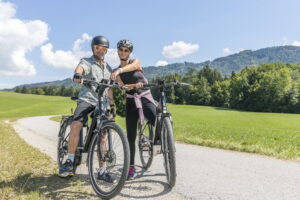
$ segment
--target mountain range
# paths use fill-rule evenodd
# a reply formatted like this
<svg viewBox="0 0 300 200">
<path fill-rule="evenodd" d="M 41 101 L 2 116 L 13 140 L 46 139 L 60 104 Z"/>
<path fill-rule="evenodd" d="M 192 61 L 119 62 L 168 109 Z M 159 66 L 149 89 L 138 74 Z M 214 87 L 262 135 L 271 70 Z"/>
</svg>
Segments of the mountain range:
<svg viewBox="0 0 300 200">
<path fill-rule="evenodd" d="M 218 58 L 211 61 L 207 61 L 199 63 L 186 62 L 169 64 L 165 66 L 157 67 L 154 66 L 144 67 L 143 68 L 144 73 L 148 80 L 158 77 L 174 74 L 176 73 L 182 75 L 186 74 L 189 70 L 193 69 L 198 71 L 205 66 L 208 66 L 214 69 L 216 69 L 224 75 L 229 76 L 233 71 L 238 72 L 244 68 L 248 66 L 258 65 L 264 63 L 273 63 L 277 62 L 294 63 L 300 62 L 300 46 L 287 46 L 282 46 L 270 47 L 257 50 L 253 51 L 251 50 L 247 50 L 241 51 L 237 53 L 223 57 Z M 46 82 L 30 84 L 21 85 L 18 87 L 24 87 L 49 86 L 62 86 L 69 87 L 73 86 L 77 87 L 79 86 L 72 82 L 70 78 L 66 78 L 68 79 L 50 82 Z M 9 89 L 14 90 L 15 88 Z"/>
</svg>

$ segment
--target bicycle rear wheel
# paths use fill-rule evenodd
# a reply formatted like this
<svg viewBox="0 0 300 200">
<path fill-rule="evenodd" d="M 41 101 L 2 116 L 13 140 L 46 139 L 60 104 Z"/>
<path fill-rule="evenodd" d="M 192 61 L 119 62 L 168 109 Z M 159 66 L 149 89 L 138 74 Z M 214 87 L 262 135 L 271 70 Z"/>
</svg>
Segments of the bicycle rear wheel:
<svg viewBox="0 0 300 200">
<path fill-rule="evenodd" d="M 162 126 L 162 130 L 161 134 L 162 138 L 162 148 L 164 159 L 164 165 L 166 173 L 167 181 L 170 187 L 171 188 L 175 186 L 176 178 L 176 170 L 175 151 L 175 146 L 174 142 L 172 125 L 170 119 L 171 118 L 165 117 L 163 120 Z"/>
<path fill-rule="evenodd" d="M 59 132 L 58 137 L 57 156 L 58 167 L 59 169 L 66 160 L 68 151 L 68 145 L 70 129 L 70 126 L 72 122 L 72 116 L 63 116 L 62 122 L 61 123 Z"/>
<path fill-rule="evenodd" d="M 153 144 L 151 140 L 152 140 L 153 130 L 151 124 L 150 125 L 148 121 L 142 126 L 139 122 L 138 125 L 138 144 L 140 157 L 143 168 L 146 170 L 151 166 L 153 159 Z"/>
<path fill-rule="evenodd" d="M 93 188 L 97 195 L 103 199 L 111 199 L 120 192 L 126 180 L 128 174 L 129 166 L 129 145 L 127 139 L 124 134 L 121 128 L 114 122 L 107 122 L 102 128 L 100 134 L 96 134 L 93 136 L 88 154 L 88 163 L 89 177 L 91 181 Z M 100 166 L 100 158 L 102 154 L 106 162 L 106 168 L 109 173 L 116 178 L 116 183 L 109 183 L 98 179 L 98 174 Z M 103 142 L 103 137 L 107 138 L 105 138 Z"/>
</svg>

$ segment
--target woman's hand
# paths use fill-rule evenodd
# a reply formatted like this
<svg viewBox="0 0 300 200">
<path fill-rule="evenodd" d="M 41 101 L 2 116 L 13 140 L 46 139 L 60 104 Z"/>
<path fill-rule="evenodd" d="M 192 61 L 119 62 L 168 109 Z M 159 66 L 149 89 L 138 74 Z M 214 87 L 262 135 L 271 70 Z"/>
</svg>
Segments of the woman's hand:
<svg viewBox="0 0 300 200">
<path fill-rule="evenodd" d="M 121 69 L 118 69 L 116 70 L 112 73 L 110 78 L 113 80 L 116 80 L 117 76 L 121 73 Z"/>
<path fill-rule="evenodd" d="M 143 83 L 139 82 L 139 83 L 132 84 L 128 84 L 124 85 L 128 88 L 128 90 L 138 89 L 136 88 L 142 88 L 143 87 Z"/>
<path fill-rule="evenodd" d="M 140 83 L 136 83 L 134 87 L 137 88 L 142 88 L 143 87 L 143 83 L 139 82 Z"/>
</svg>

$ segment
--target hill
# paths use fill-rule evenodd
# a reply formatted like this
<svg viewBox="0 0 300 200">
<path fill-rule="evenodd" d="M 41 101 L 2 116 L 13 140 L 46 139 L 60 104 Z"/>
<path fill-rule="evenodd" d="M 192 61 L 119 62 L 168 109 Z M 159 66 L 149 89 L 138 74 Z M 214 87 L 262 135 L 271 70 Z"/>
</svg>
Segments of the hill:
<svg viewBox="0 0 300 200">
<path fill-rule="evenodd" d="M 180 63 L 175 63 L 160 67 L 148 66 L 150 67 L 143 67 L 144 72 L 149 81 L 150 80 L 156 77 L 164 76 L 174 74 L 176 73 L 182 75 L 186 74 L 189 70 L 193 69 L 198 71 L 205 66 L 208 66 L 219 71 L 224 75 L 229 76 L 233 71 L 238 72 L 244 68 L 248 66 L 258 65 L 264 63 L 275 63 L 277 62 L 294 63 L 300 62 L 300 47 L 296 46 L 279 46 L 275 47 L 270 47 L 257 50 L 254 51 L 250 50 L 246 50 L 230 55 L 223 57 L 218 58 L 211 61 L 207 61 L 199 63 L 186 62 Z M 30 84 L 21 85 L 18 87 L 27 87 L 29 88 L 37 86 L 53 86 L 78 87 L 78 85 L 72 82 L 70 78 L 51 82 L 46 82 Z M 11 89 L 14 90 L 15 88 Z"/>
</svg>

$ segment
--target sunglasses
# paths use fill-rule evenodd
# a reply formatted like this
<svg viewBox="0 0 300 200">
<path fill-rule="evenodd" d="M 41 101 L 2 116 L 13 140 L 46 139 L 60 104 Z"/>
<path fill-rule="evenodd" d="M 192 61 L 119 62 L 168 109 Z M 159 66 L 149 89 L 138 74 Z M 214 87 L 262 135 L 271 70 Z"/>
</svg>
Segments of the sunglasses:
<svg viewBox="0 0 300 200">
<path fill-rule="evenodd" d="M 95 50 L 104 52 L 105 54 L 107 52 L 107 48 L 105 47 L 103 47 L 98 45 L 94 45 Z"/>
<path fill-rule="evenodd" d="M 129 51 L 130 53 L 129 49 L 123 48 L 118 48 L 119 51 L 128 53 Z"/>
</svg>

